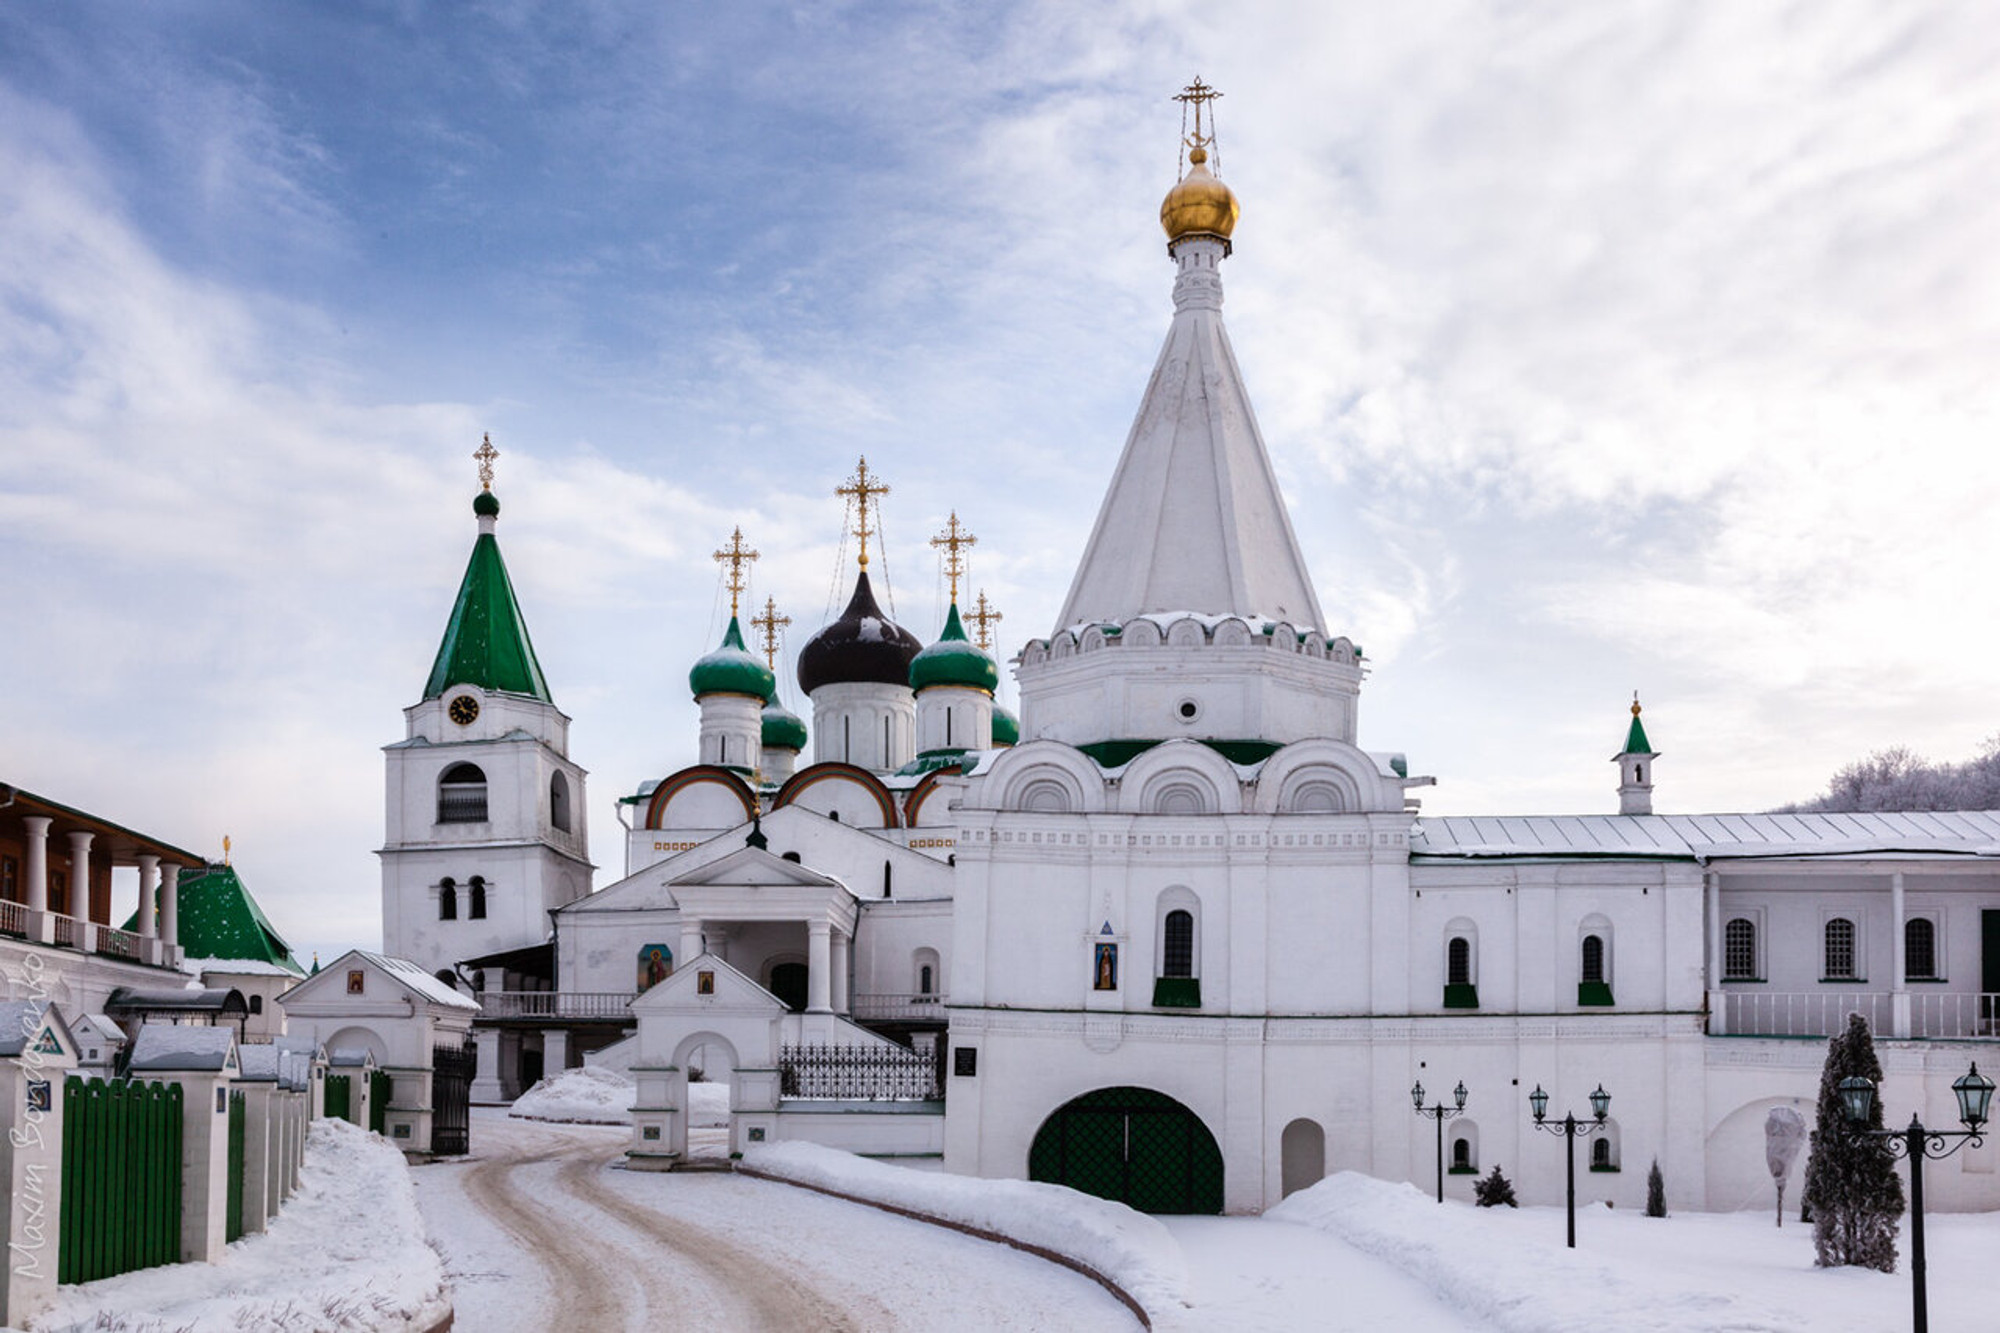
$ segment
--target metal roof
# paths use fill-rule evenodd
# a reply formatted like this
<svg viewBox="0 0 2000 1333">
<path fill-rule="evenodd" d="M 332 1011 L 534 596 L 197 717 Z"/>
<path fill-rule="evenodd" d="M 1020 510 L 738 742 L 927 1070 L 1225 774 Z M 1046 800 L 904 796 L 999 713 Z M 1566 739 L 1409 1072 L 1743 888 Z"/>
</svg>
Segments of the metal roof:
<svg viewBox="0 0 2000 1333">
<path fill-rule="evenodd" d="M 1801 857 L 1850 857 L 1904 854 L 2000 858 L 2000 811 L 1684 815 L 1458 816 L 1419 818 L 1411 842 L 1412 859 L 1553 858 L 1665 859 L 1699 861 Z"/>
</svg>

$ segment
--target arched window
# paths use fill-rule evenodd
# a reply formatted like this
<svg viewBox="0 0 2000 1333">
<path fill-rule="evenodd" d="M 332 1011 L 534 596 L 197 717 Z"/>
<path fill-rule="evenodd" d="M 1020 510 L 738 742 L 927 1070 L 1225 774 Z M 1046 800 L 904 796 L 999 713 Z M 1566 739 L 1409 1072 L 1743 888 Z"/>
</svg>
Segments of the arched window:
<svg viewBox="0 0 2000 1333">
<path fill-rule="evenodd" d="M 1193 977 L 1193 949 L 1194 923 L 1192 913 L 1182 908 L 1167 912 L 1164 923 L 1163 960 L 1162 975 L 1171 978 Z"/>
<path fill-rule="evenodd" d="M 935 993 L 934 988 L 935 983 L 932 965 L 926 964 L 919 968 L 919 994 L 923 996 L 930 996 Z"/>
<path fill-rule="evenodd" d="M 452 877 L 445 877 L 439 884 L 439 920 L 456 920 L 458 915 L 457 887 Z"/>
<path fill-rule="evenodd" d="M 1594 933 L 1583 938 L 1581 949 L 1581 981 L 1588 983 L 1604 983 L 1604 947 L 1602 938 Z"/>
<path fill-rule="evenodd" d="M 1464 1137 L 1459 1137 L 1454 1140 L 1452 1151 L 1452 1169 L 1457 1170 L 1469 1170 L 1472 1166 L 1470 1144 L 1469 1140 Z"/>
<path fill-rule="evenodd" d="M 1938 977 L 1935 925 L 1929 918 L 1913 917 L 1906 921 L 1904 928 L 1906 978 L 1933 979 Z"/>
<path fill-rule="evenodd" d="M 941 961 L 938 953 L 934 948 L 924 947 L 915 950 L 912 956 L 913 970 L 912 974 L 918 1003 L 934 1002 L 937 996 L 938 980 L 941 974 Z"/>
<path fill-rule="evenodd" d="M 550 784 L 550 821 L 553 828 L 566 832 L 571 831 L 570 798 L 568 785 L 564 775 L 558 772 L 551 775 Z"/>
<path fill-rule="evenodd" d="M 1609 1170 L 1612 1165 L 1612 1146 L 1607 1139 L 1598 1138 L 1593 1141 L 1591 1149 L 1591 1168 L 1596 1171 Z"/>
<path fill-rule="evenodd" d="M 1463 937 L 1454 937 L 1448 944 L 1447 984 L 1455 986 L 1472 985 L 1470 965 L 1471 958 L 1470 941 Z"/>
<path fill-rule="evenodd" d="M 484 919 L 487 915 L 487 888 L 483 877 L 475 875 L 469 881 L 469 905 L 468 918 L 473 919 Z"/>
<path fill-rule="evenodd" d="M 1200 1008 L 1200 959 L 1198 921 L 1199 902 L 1190 889 L 1176 886 L 1163 892 L 1158 908 L 1158 938 L 1153 1004 L 1157 1007 Z"/>
<path fill-rule="evenodd" d="M 486 776 L 478 766 L 470 763 L 456 763 L 447 768 L 438 781 L 437 823 L 473 823 L 486 822 L 488 818 Z"/>
<path fill-rule="evenodd" d="M 1478 1008 L 1476 933 L 1470 920 L 1459 918 L 1447 926 L 1443 1008 Z"/>
<path fill-rule="evenodd" d="M 1610 980 L 1609 939 L 1610 935 L 1609 922 L 1601 916 L 1593 915 L 1582 923 L 1583 934 L 1580 941 L 1579 958 L 1578 1006 L 1610 1006 L 1614 1004 Z"/>
<path fill-rule="evenodd" d="M 1723 972 L 1724 980 L 1755 980 L 1758 976 L 1757 930 L 1755 923 L 1746 918 L 1737 917 L 1728 921 L 1725 926 Z"/>
<path fill-rule="evenodd" d="M 1824 931 L 1824 977 L 1831 979 L 1852 979 L 1857 977 L 1856 967 L 1855 928 L 1852 920 L 1842 917 L 1837 917 L 1827 920 Z"/>
</svg>

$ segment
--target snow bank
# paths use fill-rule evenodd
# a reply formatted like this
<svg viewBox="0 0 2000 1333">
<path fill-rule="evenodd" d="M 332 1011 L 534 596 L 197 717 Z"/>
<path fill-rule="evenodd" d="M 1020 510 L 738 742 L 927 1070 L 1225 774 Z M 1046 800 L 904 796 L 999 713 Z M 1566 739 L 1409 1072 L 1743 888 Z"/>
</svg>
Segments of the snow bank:
<svg viewBox="0 0 2000 1333">
<path fill-rule="evenodd" d="M 711 1082 L 688 1084 L 688 1110 L 690 1127 L 725 1128 L 729 1125 L 731 1093 L 729 1084 Z"/>
<path fill-rule="evenodd" d="M 419 1333 L 436 1325 L 450 1309 L 440 1260 L 426 1236 L 403 1155 L 384 1140 L 341 1120 L 320 1119 L 311 1126 L 300 1188 L 263 1235 L 252 1235 L 230 1245 L 219 1263 L 169 1265 L 59 1289 L 57 1304 L 27 1325 L 38 1333 L 77 1329 L 154 1333 L 234 1333 L 250 1328 L 275 1333 Z"/>
<path fill-rule="evenodd" d="M 1047 1183 L 988 1179 L 912 1171 L 815 1144 L 794 1141 L 750 1148 L 743 1163 L 752 1170 L 994 1233 L 1068 1257 L 1115 1283 L 1155 1317 L 1187 1305 L 1187 1270 L 1181 1248 L 1160 1222 L 1125 1206 Z"/>
<path fill-rule="evenodd" d="M 587 1065 L 538 1082 L 514 1102 L 508 1113 L 511 1117 L 562 1123 L 631 1124 L 635 1090 L 634 1082 L 611 1070 Z"/>
<path fill-rule="evenodd" d="M 1721 1281 L 1713 1256 L 1705 1267 L 1709 1278 L 1676 1269 L 1673 1252 L 1700 1236 L 1696 1217 L 1661 1220 L 1613 1214 L 1601 1204 L 1578 1208 L 1579 1250 L 1564 1248 L 1562 1209 L 1479 1209 L 1460 1203 L 1439 1204 L 1414 1186 L 1343 1172 L 1290 1196 L 1264 1216 L 1326 1231 L 1410 1274 L 1457 1310 L 1509 1333 L 1600 1333 L 1608 1326 L 1625 1333 L 1682 1333 L 1699 1329 L 1749 1333 L 1819 1327 L 1812 1314 L 1821 1301 L 1836 1309 L 1869 1283 L 1857 1270 L 1812 1271 L 1809 1243 L 1797 1256 L 1766 1263 L 1763 1255 Z M 1633 1263 L 1633 1242 L 1652 1253 Z M 1810 1227 L 1791 1232 L 1794 1247 Z"/>
</svg>

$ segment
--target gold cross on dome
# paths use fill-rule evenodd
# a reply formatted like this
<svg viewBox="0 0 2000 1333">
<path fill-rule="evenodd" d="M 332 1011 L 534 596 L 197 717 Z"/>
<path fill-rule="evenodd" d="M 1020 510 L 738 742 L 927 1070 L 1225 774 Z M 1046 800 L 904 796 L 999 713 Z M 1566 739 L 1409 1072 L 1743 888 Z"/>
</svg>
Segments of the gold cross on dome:
<svg viewBox="0 0 2000 1333">
<path fill-rule="evenodd" d="M 729 546 L 714 553 L 714 559 L 729 566 L 729 573 L 726 585 L 731 593 L 731 616 L 737 615 L 741 593 L 747 585 L 744 575 L 744 567 L 759 558 L 759 552 L 744 545 L 740 526 L 734 530 Z"/>
<path fill-rule="evenodd" d="M 856 474 L 844 485 L 836 488 L 835 494 L 856 501 L 857 515 L 856 535 L 859 541 L 859 566 L 865 570 L 868 564 L 867 540 L 872 531 L 868 521 L 870 498 L 887 494 L 891 488 L 885 484 L 877 484 L 872 481 L 863 455 L 859 460 Z"/>
<path fill-rule="evenodd" d="M 752 619 L 751 624 L 761 634 L 763 650 L 767 659 L 767 666 L 775 672 L 775 658 L 779 641 L 779 630 L 792 623 L 791 617 L 777 614 L 774 599 L 768 597 L 765 611 Z"/>
<path fill-rule="evenodd" d="M 1183 129 L 1185 145 L 1190 148 L 1206 148 L 1213 143 L 1215 127 L 1212 102 L 1224 95 L 1197 77 L 1172 99 L 1183 103 L 1184 113 Z M 1186 134 L 1186 112 L 1191 107 L 1193 112 L 1194 126 L 1192 136 Z M 1204 108 L 1208 108 L 1208 124 L 1206 134 L 1203 129 Z"/>
<path fill-rule="evenodd" d="M 951 601 L 955 606 L 958 599 L 958 584 L 964 569 L 963 549 L 976 545 L 977 537 L 968 531 L 963 530 L 954 510 L 950 515 L 946 529 L 931 539 L 930 545 L 946 549 L 945 566 L 950 585 Z"/>
<path fill-rule="evenodd" d="M 990 650 L 991 631 L 990 626 L 1004 618 L 1001 612 L 991 609 L 983 589 L 978 596 L 975 610 L 964 618 L 974 624 L 977 644 L 983 650 Z"/>
<path fill-rule="evenodd" d="M 499 456 L 499 451 L 491 444 L 490 433 L 483 433 L 482 445 L 471 455 L 478 461 L 478 473 L 483 490 L 490 491 L 493 477 L 493 460 Z"/>
</svg>

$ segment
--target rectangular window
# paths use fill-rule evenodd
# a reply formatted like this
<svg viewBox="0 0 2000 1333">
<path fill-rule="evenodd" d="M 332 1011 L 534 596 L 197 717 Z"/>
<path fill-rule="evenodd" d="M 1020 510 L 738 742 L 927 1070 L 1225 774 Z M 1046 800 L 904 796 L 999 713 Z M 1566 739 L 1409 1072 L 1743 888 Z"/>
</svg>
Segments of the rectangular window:
<svg viewBox="0 0 2000 1333">
<path fill-rule="evenodd" d="M 1938 978 L 1935 941 L 1935 924 L 1927 918 L 1910 918 L 1905 924 L 1905 964 L 1907 978 L 1929 980 Z"/>
<path fill-rule="evenodd" d="M 1723 973 L 1725 980 L 1753 980 L 1757 978 L 1756 925 L 1746 918 L 1734 918 L 1727 923 L 1725 929 Z"/>
<path fill-rule="evenodd" d="M 1828 979 L 1855 979 L 1858 975 L 1856 971 L 1855 928 L 1851 920 L 1837 917 L 1828 921 L 1825 926 L 1824 977 Z"/>
<path fill-rule="evenodd" d="M 13 856 L 0 857 L 0 896 L 10 901 L 21 901 L 19 894 L 18 864 Z"/>
</svg>

